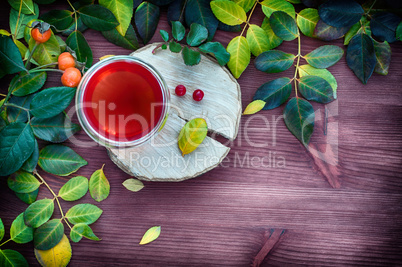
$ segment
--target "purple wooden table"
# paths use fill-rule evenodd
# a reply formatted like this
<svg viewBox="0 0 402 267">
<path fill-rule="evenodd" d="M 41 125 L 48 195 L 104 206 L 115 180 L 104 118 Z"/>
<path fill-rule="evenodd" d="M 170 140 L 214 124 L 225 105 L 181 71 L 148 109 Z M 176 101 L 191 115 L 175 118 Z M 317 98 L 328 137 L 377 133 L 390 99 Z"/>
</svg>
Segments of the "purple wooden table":
<svg viewBox="0 0 402 267">
<path fill-rule="evenodd" d="M 363 265 L 368 266 L 402 265 L 402 171 L 402 124 L 401 91 L 402 47 L 400 42 L 392 45 L 392 60 L 388 76 L 373 75 L 367 85 L 363 85 L 346 65 L 345 56 L 337 64 L 329 69 L 338 80 L 338 99 L 333 105 L 339 110 L 328 122 L 338 124 L 338 164 L 333 166 L 313 157 L 287 129 L 281 118 L 283 107 L 259 113 L 260 115 L 242 118 L 238 138 L 228 145 L 232 148 L 226 161 L 219 167 L 197 178 L 179 183 L 159 183 L 145 182 L 145 188 L 136 194 L 122 187 L 122 182 L 129 177 L 109 160 L 105 148 L 97 146 L 89 150 L 75 146 L 69 140 L 65 144 L 73 148 L 90 163 L 76 173 L 88 177 L 105 163 L 105 173 L 111 184 L 110 197 L 98 205 L 105 212 L 91 228 L 103 241 L 97 242 L 86 240 L 72 244 L 73 256 L 69 266 L 249 266 L 262 261 L 262 266 L 310 265 L 331 266 Z M 267 74 L 257 71 L 252 63 L 238 81 L 242 90 L 243 108 L 250 102 L 255 91 L 263 83 L 279 77 L 293 76 L 294 68 L 279 74 Z M 0 216 L 6 227 L 6 239 L 13 219 L 27 208 L 7 186 L 6 179 L 0 179 Z M 132 52 L 107 42 L 99 32 L 88 30 L 84 34 L 92 48 L 95 60 L 106 54 L 128 54 Z M 146 246 L 137 245 L 143 234 L 150 226 L 162 225 L 161 237 Z M 22 253 L 32 265 L 37 266 L 32 243 L 21 245 L 11 242 L 1 248 L 12 248 Z M 321 120 L 316 122 L 316 129 L 311 139 L 312 146 L 325 147 L 324 124 Z M 304 37 L 302 41 L 302 54 L 328 43 Z M 62 178 L 40 172 L 57 191 L 69 178 Z M 9 6 L 5 3 L 0 7 L 0 28 L 8 29 Z M 219 32 L 215 38 L 226 46 L 236 33 Z M 60 74 L 50 73 L 45 87 L 60 86 Z M 284 42 L 279 49 L 297 54 L 297 42 Z M 164 9 L 158 28 L 170 31 Z M 9 79 L 0 80 L 0 93 L 6 92 Z M 39 193 L 39 198 L 52 197 L 44 186 Z M 263 14 L 257 12 L 252 21 L 259 24 Z M 81 140 L 91 140 L 81 131 L 75 136 Z M 325 107 L 318 104 L 312 104 L 323 116 Z M 80 203 L 95 203 L 88 194 Z M 77 203 L 62 203 L 64 211 Z M 157 33 L 150 42 L 162 41 Z M 41 12 L 54 8 L 53 5 L 42 8 Z M 333 43 L 344 48 L 341 39 Z"/>
</svg>

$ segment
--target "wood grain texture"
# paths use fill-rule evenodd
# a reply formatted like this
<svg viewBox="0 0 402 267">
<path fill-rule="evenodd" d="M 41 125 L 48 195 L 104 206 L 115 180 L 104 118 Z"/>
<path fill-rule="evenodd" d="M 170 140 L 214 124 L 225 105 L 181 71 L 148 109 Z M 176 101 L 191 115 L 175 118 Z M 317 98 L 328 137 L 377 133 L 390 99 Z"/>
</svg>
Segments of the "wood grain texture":
<svg viewBox="0 0 402 267">
<path fill-rule="evenodd" d="M 82 147 L 71 141 L 66 142 L 90 163 L 76 173 L 88 177 L 105 162 L 104 171 L 111 184 L 110 196 L 98 206 L 105 211 L 98 222 L 92 225 L 95 234 L 103 240 L 99 242 L 85 240 L 72 245 L 73 255 L 70 266 L 250 266 L 267 241 L 269 229 L 286 229 L 286 233 L 277 245 L 268 254 L 260 266 L 402 266 L 402 260 L 402 116 L 401 91 L 402 43 L 391 44 L 392 59 L 388 76 L 373 75 L 367 85 L 363 85 L 346 65 L 345 58 L 329 69 L 338 80 L 338 114 L 329 119 L 338 125 L 338 161 L 336 178 L 340 189 L 334 189 L 328 182 L 323 169 L 286 128 L 282 118 L 283 107 L 241 119 L 238 136 L 234 141 L 220 140 L 231 149 L 227 157 L 218 167 L 199 177 L 178 183 L 164 183 L 144 182 L 146 188 L 136 193 L 126 191 L 121 182 L 130 177 L 111 162 L 104 148 L 97 145 L 81 130 L 75 138 L 92 146 Z M 243 108 L 250 102 L 257 88 L 263 83 L 279 77 L 292 77 L 294 69 L 278 74 L 267 74 L 257 71 L 251 63 L 238 81 L 241 87 Z M 12 222 L 27 207 L 7 188 L 6 179 L 0 179 L 0 216 L 6 227 L 6 239 Z M 105 54 L 128 54 L 132 52 L 108 43 L 99 32 L 88 30 L 84 34 L 93 50 L 95 61 Z M 162 225 L 161 237 L 146 246 L 137 245 L 143 234 L 150 226 Z M 16 249 L 24 255 L 32 266 L 38 266 L 34 256 L 32 243 L 21 245 L 8 242 L 3 248 Z M 325 148 L 324 121 L 318 120 L 310 143 L 321 149 Z M 302 37 L 302 53 L 306 54 L 326 42 Z M 69 177 L 55 177 L 40 171 L 56 192 Z M 0 7 L 0 28 L 8 28 L 9 6 L 5 4 Z M 218 32 L 215 39 L 226 45 L 237 33 Z M 45 86 L 60 86 L 60 75 L 51 72 Z M 297 42 L 284 42 L 279 49 L 296 54 Z M 162 14 L 158 29 L 170 30 L 166 20 L 166 9 Z M 0 80 L 0 92 L 4 94 L 11 77 Z M 258 9 L 250 23 L 261 23 L 262 13 Z M 45 187 L 40 187 L 39 198 L 52 197 Z M 96 203 L 88 195 L 78 203 Z M 42 7 L 41 13 L 56 8 L 54 4 Z M 76 203 L 61 202 L 65 211 Z M 331 43 L 344 48 L 341 39 Z M 312 103 L 315 109 L 325 109 L 323 105 Z M 162 41 L 156 34 L 151 42 Z M 67 8 L 67 4 L 63 2 L 56 5 Z M 55 217 L 60 214 L 56 208 Z"/>
</svg>

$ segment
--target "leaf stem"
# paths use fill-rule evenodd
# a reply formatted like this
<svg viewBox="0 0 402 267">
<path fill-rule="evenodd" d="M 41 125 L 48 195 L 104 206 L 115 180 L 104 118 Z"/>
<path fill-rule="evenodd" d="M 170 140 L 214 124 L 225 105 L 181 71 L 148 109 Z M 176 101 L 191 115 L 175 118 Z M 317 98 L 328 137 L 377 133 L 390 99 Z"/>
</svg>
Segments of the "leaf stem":
<svg viewBox="0 0 402 267">
<path fill-rule="evenodd" d="M 183 7 L 181 11 L 180 18 L 179 16 L 179 21 L 181 21 L 183 15 L 187 2 L 187 0 L 185 0 Z"/>
<path fill-rule="evenodd" d="M 1 244 L 0 243 L 0 247 L 12 240 L 11 238 L 7 240 Z"/>
<path fill-rule="evenodd" d="M 377 0 L 374 0 L 373 4 L 372 4 L 366 13 L 366 15 L 369 15 L 370 12 L 374 6 Z"/>
<path fill-rule="evenodd" d="M 4 105 L 6 106 L 13 107 L 23 110 L 29 113 L 30 110 L 26 108 L 16 105 L 12 103 L 5 103 Z"/>
<path fill-rule="evenodd" d="M 13 40 L 17 39 L 17 35 L 18 27 L 19 22 L 22 10 L 22 6 L 23 0 L 21 0 L 20 3 L 19 11 L 17 21 L 16 23 L 14 35 L 12 35 L 13 39 Z"/>
<path fill-rule="evenodd" d="M 75 31 L 77 31 L 78 24 L 77 19 L 77 12 L 76 10 L 69 0 L 67 0 L 68 3 L 72 9 L 74 13 L 75 21 Z"/>
<path fill-rule="evenodd" d="M 0 92 L 0 96 L 6 97 L 8 95 L 2 94 Z"/>
<path fill-rule="evenodd" d="M 297 75 L 299 67 L 301 55 L 301 41 L 300 32 L 298 29 L 298 48 L 297 61 L 294 75 L 293 79 L 295 84 L 295 91 L 296 97 L 298 97 L 297 82 Z"/>
<path fill-rule="evenodd" d="M 39 43 L 37 42 L 35 42 L 35 44 L 32 50 L 29 55 L 27 60 L 25 64 L 25 68 L 27 68 L 27 70 L 30 66 L 30 61 L 33 55 L 33 54 L 35 51 Z"/>
<path fill-rule="evenodd" d="M 34 68 L 36 69 L 32 69 L 28 72 L 31 73 L 42 72 L 47 71 L 51 71 L 55 72 L 64 73 L 64 71 L 57 69 L 42 69 Z"/>
<path fill-rule="evenodd" d="M 259 2 L 257 1 L 256 1 L 247 19 L 246 24 L 243 29 L 240 35 L 241 36 L 242 36 L 247 26 L 249 26 L 249 22 L 254 11 L 256 7 Z"/>
<path fill-rule="evenodd" d="M 58 65 L 58 63 L 54 62 L 52 63 L 51 63 L 39 66 L 31 69 L 30 71 L 40 69 L 44 67 L 53 66 Z"/>
<path fill-rule="evenodd" d="M 58 201 L 58 197 L 50 187 L 44 179 L 45 178 L 41 177 L 37 171 L 38 170 L 34 170 L 33 172 L 42 182 L 48 189 L 54 197 L 54 198 L 56 201 L 63 219 L 64 219 L 66 223 L 70 229 L 72 228 L 66 219 L 64 214 L 59 200 Z"/>
</svg>

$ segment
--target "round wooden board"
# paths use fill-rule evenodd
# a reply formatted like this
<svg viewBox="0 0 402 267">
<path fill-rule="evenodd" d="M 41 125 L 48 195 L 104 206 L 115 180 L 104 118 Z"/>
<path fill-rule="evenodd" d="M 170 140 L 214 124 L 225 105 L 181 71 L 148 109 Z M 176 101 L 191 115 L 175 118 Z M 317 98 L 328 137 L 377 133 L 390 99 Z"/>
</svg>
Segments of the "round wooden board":
<svg viewBox="0 0 402 267">
<path fill-rule="evenodd" d="M 116 165 L 129 174 L 143 180 L 156 181 L 181 181 L 195 177 L 216 167 L 226 156 L 230 149 L 219 142 L 207 136 L 201 145 L 193 152 L 183 157 L 177 145 L 177 139 L 180 131 L 186 122 L 194 118 L 203 117 L 207 122 L 209 131 L 223 136 L 231 140 L 236 139 L 241 115 L 241 96 L 240 87 L 236 80 L 226 68 L 220 66 L 214 59 L 204 55 L 201 56 L 201 62 L 195 66 L 188 66 L 184 64 L 181 53 L 173 53 L 168 50 L 158 50 L 155 55 L 151 53 L 159 43 L 155 43 L 146 46 L 130 54 L 154 66 L 162 75 L 169 89 L 171 96 L 171 103 L 168 118 L 165 125 L 158 135 L 150 141 L 140 146 L 131 148 L 118 148 L 108 149 L 109 156 Z M 203 101 L 197 102 L 192 99 L 192 92 L 197 89 L 202 89 L 205 94 Z M 186 95 L 181 97 L 176 96 L 174 92 L 175 87 L 180 84 L 186 85 L 187 91 Z"/>
</svg>

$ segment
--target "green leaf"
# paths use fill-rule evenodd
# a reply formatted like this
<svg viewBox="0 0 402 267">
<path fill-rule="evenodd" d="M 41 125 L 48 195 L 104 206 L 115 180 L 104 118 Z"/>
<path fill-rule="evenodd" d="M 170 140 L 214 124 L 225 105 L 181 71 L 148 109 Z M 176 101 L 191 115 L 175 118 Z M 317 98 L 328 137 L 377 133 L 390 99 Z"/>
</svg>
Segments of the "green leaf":
<svg viewBox="0 0 402 267">
<path fill-rule="evenodd" d="M 303 145 L 307 146 L 310 140 L 310 138 L 314 130 L 314 123 L 315 117 L 314 110 L 311 104 L 307 101 L 301 98 L 293 97 L 287 104 L 284 110 L 284 120 L 286 125 L 289 130 Z"/>
<path fill-rule="evenodd" d="M 386 41 L 389 43 L 395 42 L 396 40 L 396 32 L 397 28 L 401 21 L 400 17 L 392 13 L 386 12 L 381 12 L 374 14 L 371 18 L 371 22 L 370 24 L 373 35 L 377 37 L 380 41 Z"/>
<path fill-rule="evenodd" d="M 296 22 L 293 18 L 286 13 L 282 11 L 277 11 L 273 13 L 272 14 L 269 19 L 271 27 L 275 34 L 282 39 L 286 41 L 290 41 L 293 40 L 298 37 L 299 34 Z"/>
<path fill-rule="evenodd" d="M 80 62 L 86 62 L 85 66 L 89 68 L 90 67 L 91 67 L 93 61 L 93 57 L 91 49 L 82 33 L 78 31 L 73 31 L 66 40 L 66 44 L 76 53 L 77 60 Z"/>
<path fill-rule="evenodd" d="M 60 242 L 54 247 L 49 250 L 42 250 L 34 249 L 34 252 L 36 257 L 38 261 L 41 265 L 42 266 L 66 267 L 68 264 L 72 256 L 72 252 L 70 243 L 66 235 L 63 235 L 63 236 Z"/>
<path fill-rule="evenodd" d="M 218 26 L 219 22 L 213 13 L 210 6 L 210 0 L 188 0 L 185 9 L 185 20 L 188 26 L 193 23 L 197 23 L 202 25 L 208 29 L 208 41 L 212 40 L 213 36 L 214 36 Z"/>
<path fill-rule="evenodd" d="M 24 220 L 26 225 L 34 228 L 38 228 L 39 227 L 48 221 L 51 217 L 53 213 L 54 209 L 54 200 L 52 199 L 40 199 L 42 200 L 38 200 L 33 203 L 25 210 L 24 215 Z"/>
<path fill-rule="evenodd" d="M 9 122 L 21 122 L 25 123 L 28 119 L 28 115 L 27 111 L 21 109 L 16 107 L 7 107 L 7 117 Z M 20 97 L 14 96 L 10 98 L 9 103 L 13 104 L 26 109 L 29 109 L 30 105 L 31 102 L 34 97 L 34 95 L 26 95 L 28 96 Z"/>
<path fill-rule="evenodd" d="M 315 29 L 314 30 L 314 36 L 321 40 L 326 41 L 330 41 L 341 38 L 343 36 L 348 32 L 349 27 L 344 27 L 336 28 L 327 24 L 321 20 L 319 20 L 316 25 Z"/>
<path fill-rule="evenodd" d="M 171 52 L 178 53 L 182 50 L 182 46 L 178 43 L 177 42 L 172 40 L 172 41 L 169 42 L 169 49 Z"/>
<path fill-rule="evenodd" d="M 319 20 L 318 10 L 316 9 L 311 8 L 307 8 L 300 11 L 297 16 L 297 24 L 299 28 L 303 34 L 309 37 L 313 37 L 314 35 L 314 30 Z"/>
<path fill-rule="evenodd" d="M 13 222 L 10 229 L 10 238 L 16 243 L 22 244 L 30 242 L 33 240 L 33 228 L 30 227 L 25 224 L 24 219 L 24 213 L 21 213 Z"/>
<path fill-rule="evenodd" d="M 37 44 L 37 47 L 34 52 L 32 56 L 35 61 L 40 65 L 44 65 L 57 62 L 59 56 L 61 52 L 60 48 L 59 43 L 53 33 L 52 32 L 50 39 L 46 42 Z M 29 49 L 31 52 L 36 44 L 36 42 L 32 37 L 29 41 Z"/>
<path fill-rule="evenodd" d="M 149 2 L 158 6 L 164 6 L 168 5 L 174 1 L 175 0 L 149 0 Z"/>
<path fill-rule="evenodd" d="M 5 232 L 4 224 L 3 223 L 0 217 L 0 241 L 3 239 Z"/>
<path fill-rule="evenodd" d="M 99 3 L 102 6 L 108 9 L 113 13 L 117 20 L 119 24 L 116 28 L 119 34 L 123 36 L 125 36 L 133 16 L 133 10 L 134 6 L 132 0 L 100 0 Z"/>
<path fill-rule="evenodd" d="M 9 36 L 12 34 L 7 31 L 8 30 L 1 29 L 0 30 L 0 34 L 2 35 Z"/>
<path fill-rule="evenodd" d="M 299 79 L 299 90 L 304 97 L 308 100 L 315 101 L 321 103 L 328 103 L 334 100 L 333 90 L 330 84 L 324 79 L 318 76 L 308 75 L 309 76 L 304 76 Z"/>
<path fill-rule="evenodd" d="M 165 42 L 168 42 L 169 40 L 169 34 L 168 32 L 164 30 L 161 30 L 159 31 L 162 38 Z"/>
<path fill-rule="evenodd" d="M 400 41 L 402 41 L 402 22 L 400 23 L 399 24 L 396 30 L 396 39 Z"/>
<path fill-rule="evenodd" d="M 239 5 L 239 6 L 243 8 L 243 9 L 246 13 L 251 10 L 251 9 L 254 5 L 257 0 L 233 0 L 233 2 L 234 2 Z"/>
<path fill-rule="evenodd" d="M 161 230 L 161 226 L 154 226 L 147 230 L 143 237 L 142 238 L 139 244 L 142 245 L 148 244 L 149 243 L 155 240 L 160 236 Z"/>
<path fill-rule="evenodd" d="M 75 21 L 72 23 L 70 25 L 67 29 L 62 32 L 62 35 L 67 36 L 68 36 L 76 30 L 76 23 L 77 25 L 77 31 L 82 32 L 83 32 L 89 28 L 82 22 L 82 20 L 78 13 L 77 15 L 77 24 Z"/>
<path fill-rule="evenodd" d="M 76 172 L 79 168 L 88 164 L 85 160 L 70 148 L 66 146 L 60 145 L 49 145 L 45 147 L 40 151 L 38 165 L 45 171 L 56 175 L 63 176 L 67 176 L 72 173 Z"/>
<path fill-rule="evenodd" d="M 33 175 L 27 172 L 23 171 L 18 171 L 13 174 L 13 175 L 9 176 L 7 182 L 10 189 L 17 193 L 29 193 L 34 191 L 39 188 L 41 184 Z"/>
<path fill-rule="evenodd" d="M 391 48 L 387 41 L 382 42 L 377 42 L 376 40 L 372 39 L 374 46 L 375 53 L 377 62 L 374 71 L 379 74 L 383 75 L 387 75 L 388 73 L 389 67 L 391 60 Z"/>
<path fill-rule="evenodd" d="M 24 57 L 27 52 L 28 52 L 28 48 L 22 43 L 19 40 L 15 39 L 14 42 L 18 48 L 22 57 Z M 25 61 L 25 58 L 24 59 Z"/>
<path fill-rule="evenodd" d="M 3 35 L 1 35 L 0 38 L 0 61 L 1 71 L 5 74 L 13 74 L 22 71 L 27 71 L 25 67 L 24 66 L 21 55 L 18 48 L 12 40 L 11 38 Z"/>
<path fill-rule="evenodd" d="M 29 158 L 32 153 L 34 149 L 34 139 L 31 127 L 27 124 L 19 122 L 14 122 L 16 123 L 11 123 L 5 127 L 0 132 L 0 176 L 7 176 L 11 174 L 20 169 L 24 162 Z"/>
<path fill-rule="evenodd" d="M 144 44 L 146 44 L 150 41 L 154 34 L 156 30 L 159 21 L 160 9 L 159 7 L 151 3 L 145 1 L 141 3 L 138 7 L 135 12 L 135 23 L 138 32 L 142 39 Z"/>
<path fill-rule="evenodd" d="M 113 29 L 109 31 L 103 31 L 102 34 L 106 39 L 110 42 L 126 49 L 133 50 L 137 50 L 139 47 L 137 36 L 132 25 L 130 24 L 126 32 L 125 36 L 123 36 L 116 30 L 118 29 Z"/>
<path fill-rule="evenodd" d="M 42 88 L 45 82 L 46 82 L 47 76 L 46 72 L 42 72 L 38 72 L 29 74 L 23 73 L 22 73 L 15 77 L 16 80 L 13 87 L 11 88 L 12 92 L 13 95 L 18 96 L 23 96 L 34 93 L 35 92 Z"/>
<path fill-rule="evenodd" d="M 34 6 L 34 4 L 32 0 L 8 0 L 8 1 L 12 8 L 18 11 L 19 10 L 21 5 L 21 12 L 24 14 L 31 14 L 35 13 Z"/>
<path fill-rule="evenodd" d="M 81 176 L 77 176 L 70 179 L 67 183 L 63 185 L 58 194 L 59 197 L 66 201 L 75 201 L 81 198 L 87 193 L 88 189 L 88 179 L 85 177 Z"/>
<path fill-rule="evenodd" d="M 257 56 L 261 54 L 261 53 L 270 49 L 269 41 L 269 37 L 268 36 L 264 30 L 258 26 L 254 24 L 250 24 L 247 31 L 246 38 L 250 48 L 251 52 L 254 56 Z"/>
<path fill-rule="evenodd" d="M 72 123 L 68 117 L 67 117 L 63 112 L 53 117 L 44 119 L 39 119 L 35 117 L 31 120 L 31 126 L 36 137 L 49 142 L 58 143 L 63 142 L 81 129 L 79 125 Z"/>
<path fill-rule="evenodd" d="M 29 172 L 33 172 L 37 165 L 38 160 L 39 156 L 39 150 L 37 141 L 34 138 L 34 149 L 32 153 L 29 158 L 25 161 L 21 168 L 23 170 Z"/>
<path fill-rule="evenodd" d="M 101 209 L 94 205 L 90 204 L 77 204 L 68 210 L 65 216 L 71 224 L 78 224 L 83 223 L 88 225 L 93 223 L 98 220 L 98 219 L 101 215 L 103 211 Z"/>
<path fill-rule="evenodd" d="M 39 9 L 38 5 L 34 3 L 34 6 L 35 14 L 34 14 L 29 15 L 21 13 L 18 21 L 18 15 L 19 13 L 17 8 L 17 10 L 13 9 L 10 10 L 10 16 L 9 20 L 10 30 L 13 35 L 16 36 L 16 39 L 20 39 L 25 36 L 24 35 L 24 31 L 27 27 L 25 25 L 31 26 L 29 24 L 30 21 L 38 18 L 39 14 Z M 18 27 L 17 24 L 17 20 L 18 22 Z"/>
<path fill-rule="evenodd" d="M 200 51 L 206 53 L 211 54 L 217 59 L 218 63 L 222 66 L 226 65 L 229 61 L 230 59 L 230 55 L 226 50 L 221 43 L 217 42 L 206 42 L 208 43 L 203 44 L 200 46 L 199 47 Z"/>
<path fill-rule="evenodd" d="M 201 56 L 200 52 L 196 51 L 193 50 L 186 46 L 183 48 L 182 55 L 183 59 L 185 64 L 189 66 L 197 65 L 200 61 L 201 60 Z"/>
<path fill-rule="evenodd" d="M 246 13 L 243 8 L 234 2 L 227 0 L 213 0 L 210 4 L 212 12 L 213 12 L 217 19 L 224 23 L 228 25 L 239 25 L 246 22 L 247 21 L 247 17 Z"/>
<path fill-rule="evenodd" d="M 360 34 L 353 37 L 350 42 L 347 49 L 346 57 L 346 61 L 348 65 L 359 79 L 361 80 L 363 84 L 366 84 L 368 80 L 371 76 L 375 68 L 377 62 L 375 52 L 374 45 L 372 39 L 368 35 L 364 34 Z"/>
<path fill-rule="evenodd" d="M 109 194 L 110 190 L 110 185 L 104 173 L 103 169 L 103 165 L 102 168 L 98 170 L 95 171 L 91 176 L 89 183 L 89 190 L 92 198 L 98 202 L 99 202 L 107 198 Z"/>
<path fill-rule="evenodd" d="M 78 242 L 84 237 L 88 239 L 96 241 L 100 241 L 100 240 L 93 232 L 89 225 L 83 223 L 79 223 L 79 224 L 74 225 L 70 233 L 70 237 L 73 242 Z"/>
<path fill-rule="evenodd" d="M 108 9 L 100 5 L 93 4 L 89 5 L 83 7 L 78 10 L 83 23 L 90 28 L 99 31 L 106 31 L 111 30 L 119 25 L 119 23 L 116 18 L 114 14 Z"/>
<path fill-rule="evenodd" d="M 345 35 L 344 44 L 344 45 L 348 45 L 350 41 L 354 36 L 358 34 L 365 33 L 369 35 L 370 37 L 371 33 L 370 22 L 364 17 L 362 17 L 362 19 L 351 27 Z"/>
<path fill-rule="evenodd" d="M 34 230 L 34 245 L 36 249 L 41 250 L 48 250 L 54 247 L 62 240 L 64 233 L 64 226 L 60 219 L 54 219 L 47 222 L 38 228 Z"/>
<path fill-rule="evenodd" d="M 263 109 L 266 103 L 265 101 L 261 100 L 254 100 L 247 106 L 243 113 L 243 115 L 249 115 L 254 114 L 258 112 Z"/>
<path fill-rule="evenodd" d="M 173 21 L 171 22 L 172 26 L 172 35 L 175 40 L 179 42 L 180 41 L 184 38 L 185 34 L 185 29 L 181 22 L 179 21 Z"/>
<path fill-rule="evenodd" d="M 64 87 L 55 87 L 49 88 L 38 93 L 32 100 L 30 106 L 32 115 L 38 118 L 49 118 L 57 115 L 63 111 L 64 109 L 68 107 L 72 100 L 75 95 L 76 88 L 67 87 L 63 86 Z"/>
<path fill-rule="evenodd" d="M 330 0 L 321 5 L 320 6 L 318 11 L 320 17 L 325 23 L 334 27 L 349 27 L 358 22 L 364 13 L 364 11 L 361 5 L 352 0 Z"/>
<path fill-rule="evenodd" d="M 235 78 L 238 79 L 243 72 L 247 67 L 250 62 L 250 57 L 251 57 L 249 45 L 245 37 L 241 36 L 237 36 L 230 41 L 226 49 L 227 51 L 230 55 L 230 59 L 228 63 L 227 64 L 230 70 Z"/>
<path fill-rule="evenodd" d="M 282 104 L 287 101 L 290 96 L 292 89 L 291 81 L 288 77 L 283 77 L 271 81 L 264 84 L 258 88 L 252 100 L 262 100 L 266 102 L 265 106 L 262 108 L 265 110 L 269 110 L 278 107 Z"/>
<path fill-rule="evenodd" d="M 208 128 L 206 121 L 202 118 L 195 118 L 186 123 L 180 132 L 178 139 L 178 146 L 181 151 L 183 156 L 192 152 L 202 143 L 205 138 L 207 134 Z"/>
<path fill-rule="evenodd" d="M 316 68 L 321 68 L 321 69 L 330 67 L 337 63 L 342 57 L 344 53 L 342 48 L 339 47 L 334 45 L 323 45 L 304 56 L 304 59 L 312 66 Z"/>
<path fill-rule="evenodd" d="M 264 0 L 261 4 L 263 13 L 264 13 L 267 18 L 270 18 L 273 12 L 280 11 L 287 13 L 290 17 L 295 18 L 295 10 L 292 4 L 288 2 L 285 0 Z"/>
<path fill-rule="evenodd" d="M 37 198 L 39 190 L 40 189 L 38 189 L 34 191 L 29 193 L 15 193 L 18 198 L 25 203 L 29 205 L 35 202 Z"/>
<path fill-rule="evenodd" d="M 293 63 L 296 56 L 292 54 L 285 53 L 279 50 L 272 50 L 261 53 L 257 58 L 256 57 L 254 64 L 257 69 L 264 72 L 269 73 L 276 73 L 284 71 L 291 67 Z"/>
<path fill-rule="evenodd" d="M 266 33 L 268 37 L 267 47 L 269 48 L 268 50 L 274 49 L 275 48 L 280 45 L 283 41 L 282 39 L 275 35 L 274 31 L 273 31 L 268 18 L 266 17 L 265 17 L 262 23 L 261 27 Z"/>
<path fill-rule="evenodd" d="M 308 65 L 303 65 L 298 67 L 299 76 L 301 77 L 309 75 L 317 76 L 322 78 L 326 80 L 331 86 L 333 90 L 333 94 L 335 99 L 337 98 L 336 94 L 337 90 L 337 82 L 334 76 L 326 69 L 319 69 L 315 68 L 310 65 L 306 64 Z"/>
<path fill-rule="evenodd" d="M 175 0 L 168 6 L 167 11 L 167 20 L 170 26 L 171 26 L 171 21 L 180 21 L 181 23 L 185 23 L 184 18 L 184 12 L 186 5 L 187 1 L 185 0 Z M 138 0 L 140 1 L 142 0 Z"/>
<path fill-rule="evenodd" d="M 67 29 L 73 22 L 73 12 L 66 10 L 52 10 L 50 11 L 45 13 L 41 15 L 40 19 L 46 22 L 55 27 L 58 31 Z"/>
<path fill-rule="evenodd" d="M 5 267 L 16 267 L 14 266 L 23 267 L 27 267 L 29 266 L 25 258 L 18 252 L 13 250 L 7 249 L 3 250 L 0 250 L 0 266 Z"/>
<path fill-rule="evenodd" d="M 123 182 L 123 186 L 127 189 L 133 192 L 137 192 L 144 188 L 144 184 L 139 180 L 135 179 L 130 178 L 132 179 L 128 179 Z"/>
<path fill-rule="evenodd" d="M 207 39 L 208 35 L 208 30 L 203 26 L 199 24 L 195 23 L 194 23 L 190 25 L 190 30 L 187 36 L 186 41 L 188 45 L 193 46 L 198 46 L 204 42 Z"/>
</svg>

